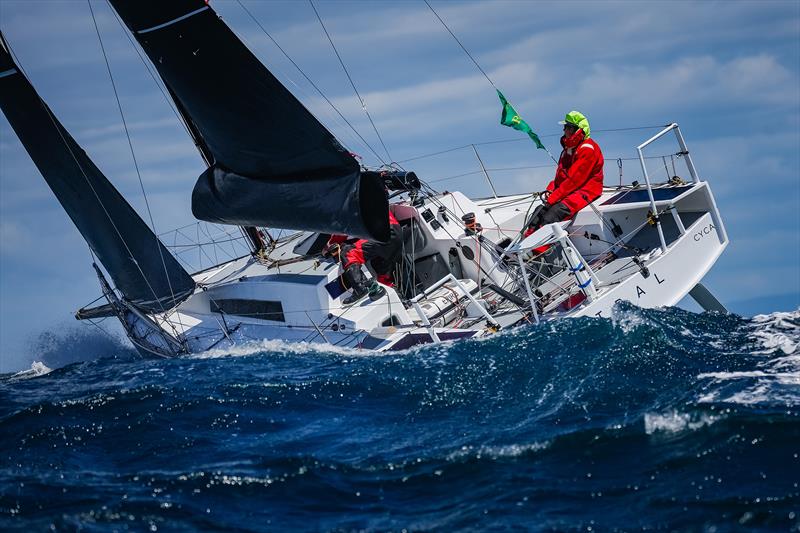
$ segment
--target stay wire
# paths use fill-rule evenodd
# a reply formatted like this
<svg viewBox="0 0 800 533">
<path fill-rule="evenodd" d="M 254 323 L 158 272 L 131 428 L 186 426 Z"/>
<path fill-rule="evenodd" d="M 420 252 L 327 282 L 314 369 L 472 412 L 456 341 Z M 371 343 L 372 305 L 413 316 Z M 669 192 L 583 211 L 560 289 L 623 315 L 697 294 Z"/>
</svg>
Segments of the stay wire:
<svg viewBox="0 0 800 533">
<path fill-rule="evenodd" d="M 340 111 L 318 86 L 292 58 L 285 50 L 263 26 L 246 6 L 239 0 L 236 1 L 254 22 L 279 50 L 286 58 L 311 85 L 326 102 L 338 115 L 381 163 L 385 165 L 386 163 L 373 147 L 371 146 L 351 123 Z"/>
<path fill-rule="evenodd" d="M 463 44 L 430 4 L 427 0 L 423 0 L 427 6 L 457 43 L 460 47 L 475 65 L 494 89 L 498 92 L 499 96 L 501 93 L 495 84 L 488 75 L 478 63 L 476 59 L 472 56 Z M 556 165 L 558 161 L 549 150 L 543 144 L 539 143 Z M 506 99 L 509 103 L 508 99 Z"/>
<path fill-rule="evenodd" d="M 525 137 L 512 139 L 503 139 L 472 143 L 454 147 L 401 160 L 397 163 L 404 163 L 421 159 L 432 157 L 459 150 L 469 148 L 473 145 L 478 146 L 512 143 L 526 141 Z M 629 131 L 651 129 L 660 129 L 665 126 L 654 126 L 630 127 L 624 128 L 600 129 L 593 130 L 594 133 Z M 549 134 L 540 135 L 539 138 L 556 137 L 561 137 L 561 133 Z"/>
<path fill-rule="evenodd" d="M 174 103 L 168 95 L 157 77 L 133 40 L 129 32 L 128 32 L 119 16 L 109 3 L 109 0 L 105 0 L 115 17 L 123 33 L 127 38 L 132 47 L 164 98 L 166 102 L 191 139 L 193 135 L 185 121 L 175 107 Z"/>
<path fill-rule="evenodd" d="M 340 55 L 315 6 L 312 0 L 308 0 L 314 12 L 340 63 L 355 93 L 358 98 L 365 113 L 376 135 L 388 157 L 389 161 L 394 161 L 367 108 L 365 101 L 361 96 Z M 382 160 L 381 160 L 384 165 L 387 164 Z"/>
<path fill-rule="evenodd" d="M 553 166 L 548 164 L 549 165 L 539 165 L 514 167 L 486 168 L 487 171 L 498 172 L 520 170 L 540 169 L 545 168 L 550 168 Z M 435 183 L 478 174 L 482 174 L 483 170 L 478 170 L 445 177 L 428 180 L 428 183 Z M 638 161 L 639 157 L 631 157 L 629 158 L 617 158 L 605 159 L 605 163 L 627 161 Z M 658 155 L 660 156 L 648 156 L 644 157 L 645 160 L 660 159 L 665 156 Z M 669 155 L 678 155 L 676 154 L 666 154 Z"/>
<path fill-rule="evenodd" d="M 423 0 L 427 6 L 465 53 L 468 56 L 490 84 L 497 90 L 498 90 L 495 84 L 488 75 L 469 52 L 458 38 L 429 3 L 428 0 Z"/>
<path fill-rule="evenodd" d="M 171 281 L 164 257 L 161 243 L 157 236 L 153 218 L 147 195 L 145 189 L 127 125 L 110 65 L 91 3 L 91 0 L 87 0 L 93 22 L 107 69 L 117 105 L 125 132 L 134 165 L 150 221 L 151 228 L 156 244 L 164 271 L 165 276 L 172 300 L 173 306 L 177 304 L 177 300 L 175 296 Z"/>
<path fill-rule="evenodd" d="M 63 127 L 59 127 L 59 124 L 49 107 L 37 92 L 37 97 L 59 135 L 60 138 L 82 175 L 115 232 L 131 257 L 134 257 L 125 239 L 121 233 L 86 173 L 85 169 L 78 159 L 64 135 Z M 138 263 L 134 261 L 136 267 L 164 313 L 166 314 L 164 307 Z M 30 79 L 18 58 L 9 45 L 8 50 L 20 72 L 25 78 Z M 94 262 L 94 253 L 89 245 L 90 253 Z"/>
</svg>

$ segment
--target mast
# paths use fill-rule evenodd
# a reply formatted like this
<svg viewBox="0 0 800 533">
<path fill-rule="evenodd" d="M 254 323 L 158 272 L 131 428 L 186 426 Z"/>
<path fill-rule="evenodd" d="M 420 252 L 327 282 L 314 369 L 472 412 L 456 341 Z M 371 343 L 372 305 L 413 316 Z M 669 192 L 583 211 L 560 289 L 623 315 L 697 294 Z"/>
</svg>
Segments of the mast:
<svg viewBox="0 0 800 533">
<path fill-rule="evenodd" d="M 167 86 L 167 90 L 193 141 L 207 167 L 211 167 L 214 163 L 214 158 L 212 153 L 208 146 L 203 139 L 195 124 L 192 122 L 191 118 L 186 112 L 179 100 L 175 96 L 170 88 Z"/>
</svg>

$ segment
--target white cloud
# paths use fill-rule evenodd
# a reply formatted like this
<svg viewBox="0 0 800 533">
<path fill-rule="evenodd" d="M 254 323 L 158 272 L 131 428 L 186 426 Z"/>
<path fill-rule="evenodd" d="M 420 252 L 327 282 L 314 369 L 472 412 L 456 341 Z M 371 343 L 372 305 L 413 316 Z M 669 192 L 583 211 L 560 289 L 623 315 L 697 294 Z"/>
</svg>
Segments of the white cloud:
<svg viewBox="0 0 800 533">
<path fill-rule="evenodd" d="M 695 109 L 705 105 L 714 108 L 737 105 L 747 106 L 796 105 L 798 78 L 771 55 L 741 56 L 725 63 L 709 56 L 682 58 L 671 64 L 661 65 L 622 67 L 604 64 L 593 65 L 588 73 L 582 76 L 578 84 L 579 99 L 591 101 L 595 107 L 608 107 L 624 101 L 627 112 L 635 112 L 641 109 L 658 110 L 690 108 Z"/>
</svg>

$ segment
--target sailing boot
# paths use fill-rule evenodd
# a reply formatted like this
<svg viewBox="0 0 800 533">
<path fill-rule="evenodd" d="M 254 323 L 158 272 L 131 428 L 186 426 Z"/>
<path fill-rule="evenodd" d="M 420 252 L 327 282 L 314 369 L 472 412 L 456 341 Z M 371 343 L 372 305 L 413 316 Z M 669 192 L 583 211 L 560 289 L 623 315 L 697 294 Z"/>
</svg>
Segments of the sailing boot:
<svg viewBox="0 0 800 533">
<path fill-rule="evenodd" d="M 369 292 L 369 288 L 367 285 L 367 281 L 361 269 L 360 264 L 352 263 L 345 269 L 344 276 L 347 283 L 352 289 L 352 294 L 343 300 L 343 305 L 349 305 L 355 303 L 365 297 Z"/>
<path fill-rule="evenodd" d="M 383 297 L 387 293 L 383 286 L 373 279 L 370 284 L 368 290 L 368 294 L 371 301 L 376 301 Z"/>
</svg>

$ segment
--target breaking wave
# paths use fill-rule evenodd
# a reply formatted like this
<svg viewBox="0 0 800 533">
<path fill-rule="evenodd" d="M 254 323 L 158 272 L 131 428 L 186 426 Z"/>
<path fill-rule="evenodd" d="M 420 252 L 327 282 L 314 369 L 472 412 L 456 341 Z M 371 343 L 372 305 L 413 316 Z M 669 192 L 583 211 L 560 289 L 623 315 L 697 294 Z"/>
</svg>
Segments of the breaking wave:
<svg viewBox="0 0 800 533">
<path fill-rule="evenodd" d="M 565 530 L 660 529 L 679 530 L 798 529 L 800 421 L 800 311 L 744 318 L 666 309 L 644 310 L 622 303 L 610 320 L 582 318 L 500 332 L 492 337 L 384 354 L 269 341 L 172 360 L 138 359 L 122 344 L 96 345 L 84 338 L 57 337 L 47 350 L 69 359 L 73 351 L 102 355 L 58 368 L 43 357 L 28 370 L 0 377 L 0 529 L 185 530 Z"/>
</svg>

